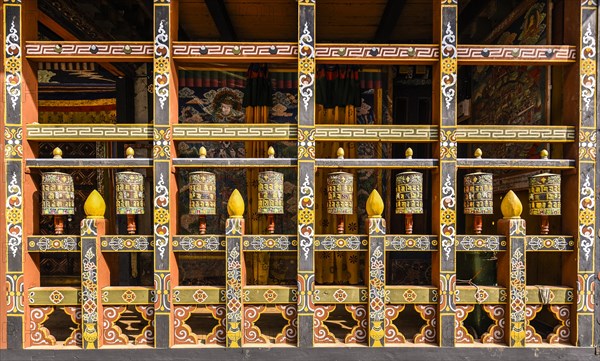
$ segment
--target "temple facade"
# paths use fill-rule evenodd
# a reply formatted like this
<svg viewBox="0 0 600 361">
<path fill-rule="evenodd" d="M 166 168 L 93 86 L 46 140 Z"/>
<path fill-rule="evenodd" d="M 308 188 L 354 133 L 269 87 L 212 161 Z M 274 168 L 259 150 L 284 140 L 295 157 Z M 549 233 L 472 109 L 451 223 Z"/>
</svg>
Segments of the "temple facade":
<svg viewBox="0 0 600 361">
<path fill-rule="evenodd" d="M 597 76 L 598 2 L 594 0 L 224 0 L 4 0 L 0 15 L 3 20 L 1 125 L 4 141 L 0 171 L 2 202 L 0 244 L 0 360 L 52 356 L 62 360 L 135 357 L 240 359 L 239 347 L 255 358 L 402 358 L 420 359 L 470 357 L 593 359 L 600 345 L 597 234 Z"/>
</svg>

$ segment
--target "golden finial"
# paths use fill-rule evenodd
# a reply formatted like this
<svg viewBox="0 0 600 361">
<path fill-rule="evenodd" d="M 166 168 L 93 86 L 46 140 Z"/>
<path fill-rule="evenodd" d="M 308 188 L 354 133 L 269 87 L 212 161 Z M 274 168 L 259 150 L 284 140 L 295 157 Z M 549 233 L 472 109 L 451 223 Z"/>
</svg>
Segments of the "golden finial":
<svg viewBox="0 0 600 361">
<path fill-rule="evenodd" d="M 405 157 L 408 159 L 412 159 L 413 153 L 412 147 L 411 149 L 410 147 L 406 149 L 405 153 Z"/>
<path fill-rule="evenodd" d="M 367 200 L 366 205 L 366 210 L 369 218 L 380 218 L 383 212 L 384 208 L 384 204 L 382 199 L 380 195 L 375 188 L 371 193 Z"/>
<path fill-rule="evenodd" d="M 337 151 L 337 158 L 340 159 L 344 159 L 344 157 L 345 153 L 343 148 L 341 147 L 339 147 Z"/>
<path fill-rule="evenodd" d="M 509 190 L 502 201 L 501 205 L 501 209 L 504 219 L 513 218 L 520 218 L 523 209 L 522 204 L 520 200 L 512 190 Z"/>
<path fill-rule="evenodd" d="M 200 150 L 199 148 L 199 157 L 202 158 L 206 158 L 207 152 L 206 148 L 204 146 L 201 146 Z"/>
<path fill-rule="evenodd" d="M 128 147 L 126 151 L 126 157 L 129 158 L 134 158 L 135 152 L 133 148 L 132 147 Z"/>
<path fill-rule="evenodd" d="M 548 159 L 549 154 L 547 150 L 545 149 L 543 149 L 540 153 L 541 159 Z"/>
<path fill-rule="evenodd" d="M 62 151 L 60 148 L 56 147 L 53 151 L 53 158 L 56 159 L 62 159 L 63 152 Z"/>
<path fill-rule="evenodd" d="M 274 158 L 275 154 L 275 151 L 273 147 L 271 145 L 268 149 L 268 157 L 270 158 Z"/>
<path fill-rule="evenodd" d="M 239 191 L 236 188 L 232 193 L 228 201 L 227 207 L 228 213 L 231 218 L 242 218 L 245 208 L 244 201 Z"/>
<path fill-rule="evenodd" d="M 100 219 L 104 218 L 104 214 L 106 209 L 106 205 L 104 200 L 100 193 L 96 190 L 93 190 L 88 197 L 84 204 L 84 211 L 86 214 L 87 218 Z"/>
<path fill-rule="evenodd" d="M 480 159 L 481 159 L 481 158 L 483 154 L 481 149 L 479 148 L 477 148 L 474 153 L 475 158 Z"/>
</svg>

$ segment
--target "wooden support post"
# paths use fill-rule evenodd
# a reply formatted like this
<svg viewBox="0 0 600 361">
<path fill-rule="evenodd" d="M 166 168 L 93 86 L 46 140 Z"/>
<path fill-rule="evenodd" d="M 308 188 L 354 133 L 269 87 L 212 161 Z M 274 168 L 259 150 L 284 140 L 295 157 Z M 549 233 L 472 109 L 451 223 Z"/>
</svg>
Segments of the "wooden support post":
<svg viewBox="0 0 600 361">
<path fill-rule="evenodd" d="M 525 245 L 526 225 L 525 220 L 520 218 L 522 210 L 522 204 L 514 192 L 509 191 L 502 201 L 501 209 L 504 218 L 498 221 L 498 233 L 507 236 L 507 252 L 500 252 L 499 256 L 498 279 L 499 283 L 506 288 L 506 292 L 509 298 L 507 309 L 505 313 L 505 336 L 507 345 L 511 347 L 525 347 L 526 333 L 526 276 L 525 267 L 526 263 L 525 252 Z"/>
<path fill-rule="evenodd" d="M 458 0 L 443 0 L 433 9 L 436 14 L 434 18 L 434 38 L 440 45 L 440 61 L 435 70 L 435 83 L 438 89 L 434 89 L 434 119 L 439 119 L 439 130 L 440 138 L 438 147 L 440 165 L 439 172 L 434 175 L 435 192 L 432 208 L 434 217 L 433 224 L 439 224 L 438 232 L 440 239 L 440 251 L 434 255 L 433 270 L 433 282 L 439 286 L 440 301 L 438 316 L 438 337 L 440 346 L 450 347 L 455 345 L 455 300 L 456 278 L 456 186 L 457 152 L 456 127 L 457 105 L 457 17 Z"/>
<path fill-rule="evenodd" d="M 377 191 L 373 190 L 367 201 L 367 211 L 368 215 L 367 224 L 369 232 L 369 315 L 368 342 L 370 347 L 385 347 L 385 242 L 386 224 L 385 219 L 381 217 L 384 209 L 384 204 L 382 199 Z"/>
<path fill-rule="evenodd" d="M 4 1 L 2 11 L 4 47 L 2 56 L 3 62 L 3 96 L 2 103 L 4 144 L 3 161 L 4 165 L 3 182 L 5 200 L 4 220 L 5 224 L 3 242 L 6 246 L 2 251 L 5 256 L 1 266 L 5 268 L 5 279 L 7 296 L 6 305 L 2 313 L 6 314 L 6 324 L 0 328 L 5 329 L 7 333 L 5 341 L 9 349 L 20 349 L 27 345 L 28 325 L 28 309 L 27 300 L 24 296 L 28 287 L 39 284 L 39 275 L 33 257 L 29 256 L 23 242 L 32 231 L 37 218 L 33 213 L 32 195 L 36 187 L 29 175 L 24 174 L 23 158 L 33 156 L 33 148 L 27 143 L 23 126 L 27 118 L 31 122 L 37 121 L 37 74 L 23 57 L 24 41 L 35 39 L 37 35 L 37 23 L 36 18 L 37 4 L 35 0 L 23 2 L 19 1 Z M 30 212 L 25 218 L 25 204 Z M 5 322 L 0 316 L 0 322 Z"/>
<path fill-rule="evenodd" d="M 315 269 L 314 259 L 315 215 L 315 93 L 316 71 L 315 48 L 315 0 L 300 0 L 298 4 L 299 21 L 298 26 L 298 92 L 299 96 L 298 117 L 298 141 L 297 145 L 298 153 L 298 240 L 297 265 L 298 295 L 297 299 L 298 305 L 298 347 L 312 347 L 314 343 L 313 323 L 314 315 Z"/>
<path fill-rule="evenodd" d="M 171 46 L 177 35 L 177 0 L 172 0 L 154 1 L 154 93 L 154 145 L 153 149 L 154 161 L 154 223 L 155 250 L 154 254 L 155 316 L 154 322 L 155 342 L 155 348 L 167 348 L 174 343 L 172 331 L 170 293 L 172 288 L 178 281 L 177 269 L 175 265 L 175 258 L 171 250 L 171 238 L 174 232 L 177 211 L 176 204 L 174 174 L 171 173 L 171 150 L 173 146 L 170 127 L 171 114 L 177 114 L 177 84 L 176 69 L 171 58 Z"/>
<path fill-rule="evenodd" d="M 82 325 L 82 345 L 83 349 L 97 349 L 102 346 L 103 313 L 101 303 L 101 292 L 102 288 L 110 285 L 110 272 L 101 252 L 100 237 L 105 234 L 106 226 L 106 221 L 103 216 L 89 216 L 81 221 L 81 287 L 82 294 L 81 299 Z"/>
<path fill-rule="evenodd" d="M 229 217 L 226 221 L 226 269 L 227 273 L 226 286 L 226 346 L 234 348 L 243 346 L 243 332 L 242 330 L 244 326 L 242 289 L 244 281 L 244 267 L 242 245 L 242 239 L 245 227 L 243 215 L 244 211 L 244 202 L 240 194 L 236 188 L 229 199 L 228 205 Z"/>
<path fill-rule="evenodd" d="M 5 230 L 6 250 L 2 250 L 7 254 L 6 264 L 7 306 L 7 343 L 9 349 L 23 349 L 24 298 L 23 253 L 23 210 L 22 149 L 15 148 L 16 152 L 7 152 L 5 159 L 5 172 L 3 185 L 6 189 L 6 219 Z M 5 134 L 15 135 L 9 139 L 5 138 L 4 143 L 6 148 L 11 147 L 15 140 L 22 141 L 22 133 L 21 129 L 22 121 L 22 50 L 23 45 L 21 27 L 21 3 L 3 3 L 3 20 L 6 43 L 3 56 L 4 62 L 4 122 Z"/>
<path fill-rule="evenodd" d="M 566 283 L 575 286 L 577 304 L 571 312 L 571 342 L 577 346 L 589 347 L 593 345 L 594 309 L 595 309 L 594 292 L 594 287 L 597 280 L 594 267 L 595 247 L 597 240 L 595 196 L 597 192 L 595 175 L 597 138 L 597 91 L 596 87 L 597 81 L 598 5 L 596 1 L 582 1 L 579 12 L 580 36 L 578 40 L 580 46 L 579 59 L 579 122 L 578 126 L 579 134 L 578 161 L 578 189 L 572 195 L 578 194 L 577 219 L 568 220 L 577 225 L 576 231 L 578 240 L 576 250 L 576 256 L 568 266 L 577 270 L 577 280 Z M 575 230 L 571 225 L 570 229 Z"/>
</svg>

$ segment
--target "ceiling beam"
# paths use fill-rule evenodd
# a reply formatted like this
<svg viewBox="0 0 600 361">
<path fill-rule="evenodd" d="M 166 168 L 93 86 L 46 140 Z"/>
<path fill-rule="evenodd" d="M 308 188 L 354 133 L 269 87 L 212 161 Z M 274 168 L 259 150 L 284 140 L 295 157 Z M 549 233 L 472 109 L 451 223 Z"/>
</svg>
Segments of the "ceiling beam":
<svg viewBox="0 0 600 361">
<path fill-rule="evenodd" d="M 38 13 L 38 21 L 43 25 L 59 36 L 66 41 L 79 41 L 79 39 L 51 18 L 44 13 L 40 11 Z M 117 77 L 121 77 L 125 75 L 123 72 L 110 63 L 98 63 L 98 64 Z"/>
<path fill-rule="evenodd" d="M 492 43 L 494 41 L 510 27 L 515 21 L 526 13 L 534 4 L 538 0 L 523 0 L 519 5 L 515 7 L 511 13 L 500 23 L 495 27 L 491 33 L 487 35 L 483 41 L 484 44 Z"/>
<path fill-rule="evenodd" d="M 373 39 L 375 43 L 388 43 L 390 40 L 393 31 L 399 19 L 401 13 L 403 9 L 407 2 L 406 0 L 388 0 L 386 5 L 377 30 L 374 39 Z"/>
<path fill-rule="evenodd" d="M 222 41 L 237 41 L 237 36 L 226 8 L 223 0 L 205 0 L 205 3 L 214 22 L 220 34 Z"/>
<path fill-rule="evenodd" d="M 475 1 L 470 1 L 467 5 L 459 15 L 458 18 L 459 30 L 459 34 L 463 33 L 463 32 L 477 17 L 479 15 L 483 12 L 490 3 L 488 1 L 479 0 Z"/>
</svg>

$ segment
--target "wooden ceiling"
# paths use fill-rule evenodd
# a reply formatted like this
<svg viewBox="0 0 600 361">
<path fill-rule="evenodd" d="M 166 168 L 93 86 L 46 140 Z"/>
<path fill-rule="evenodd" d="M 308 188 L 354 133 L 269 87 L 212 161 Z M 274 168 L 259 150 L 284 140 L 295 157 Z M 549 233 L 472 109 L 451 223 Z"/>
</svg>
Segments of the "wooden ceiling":
<svg viewBox="0 0 600 361">
<path fill-rule="evenodd" d="M 432 40 L 433 0 L 317 0 L 317 10 L 316 29 L 318 42 L 359 42 L 368 43 L 375 42 L 378 29 L 385 15 L 392 19 L 391 30 L 384 31 L 384 42 L 403 43 L 430 43 Z M 282 41 L 293 42 L 297 41 L 297 2 L 293 0 L 223 0 L 224 9 L 230 20 L 237 41 Z M 223 40 L 219 28 L 224 29 L 226 25 L 217 26 L 209 8 L 210 0 L 180 0 L 180 26 L 190 39 L 197 41 Z M 387 3 L 397 2 L 391 9 L 393 13 L 386 12 Z"/>
<path fill-rule="evenodd" d="M 317 0 L 316 36 L 317 42 L 366 43 L 433 43 L 433 5 L 439 3 L 434 0 Z M 179 0 L 179 41 L 274 41 L 297 42 L 297 0 Z M 39 9 L 80 40 L 152 40 L 152 0 L 38 0 Z M 459 7 L 459 24 L 468 39 L 474 41 L 473 33 L 480 33 L 479 29 L 468 25 L 477 21 L 484 25 L 495 22 L 487 15 L 498 1 L 517 3 L 524 0 L 461 0 Z M 48 38 L 61 38 L 50 31 L 46 31 Z M 499 14 L 500 20 L 507 14 Z"/>
</svg>

